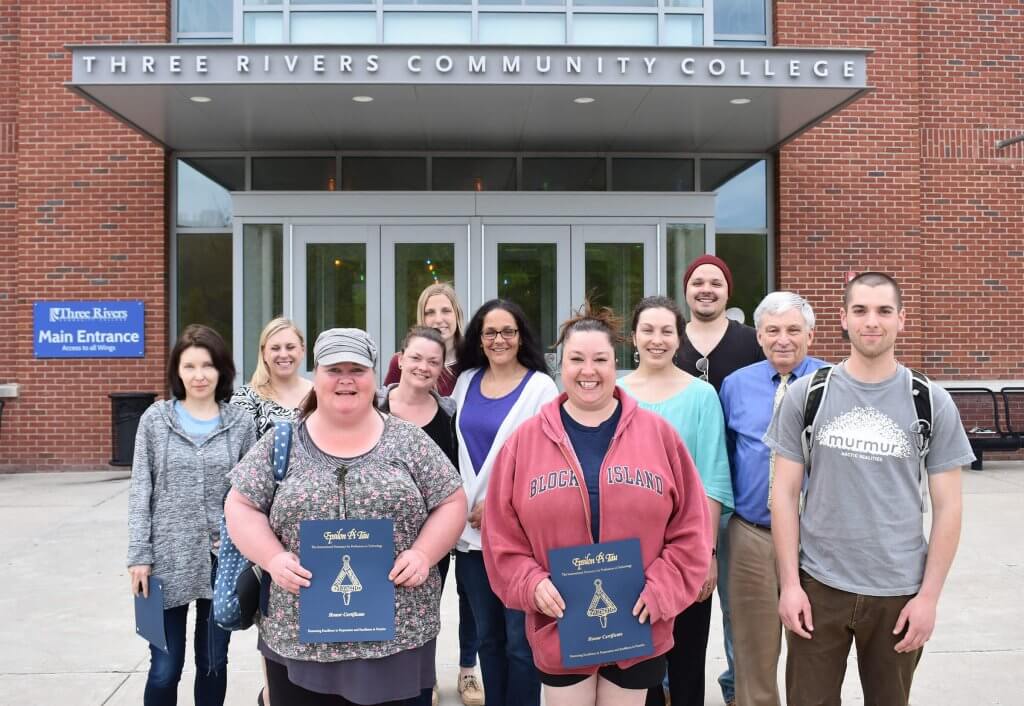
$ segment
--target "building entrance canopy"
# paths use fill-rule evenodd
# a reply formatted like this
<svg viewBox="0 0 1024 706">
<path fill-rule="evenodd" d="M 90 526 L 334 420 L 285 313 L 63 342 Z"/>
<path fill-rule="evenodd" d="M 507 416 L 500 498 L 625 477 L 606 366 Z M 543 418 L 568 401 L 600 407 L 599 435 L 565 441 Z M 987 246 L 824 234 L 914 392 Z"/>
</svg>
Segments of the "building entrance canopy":
<svg viewBox="0 0 1024 706">
<path fill-rule="evenodd" d="M 435 150 L 759 153 L 772 151 L 867 91 L 866 50 L 699 47 L 656 47 L 372 46 L 234 45 L 161 45 L 73 46 L 72 89 L 171 150 Z"/>
</svg>

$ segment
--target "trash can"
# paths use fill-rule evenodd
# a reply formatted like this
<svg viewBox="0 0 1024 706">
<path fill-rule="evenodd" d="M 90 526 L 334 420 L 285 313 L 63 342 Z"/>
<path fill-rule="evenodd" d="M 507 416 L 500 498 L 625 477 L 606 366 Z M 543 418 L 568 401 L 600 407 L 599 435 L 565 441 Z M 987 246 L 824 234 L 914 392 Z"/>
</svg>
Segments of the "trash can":
<svg viewBox="0 0 1024 706">
<path fill-rule="evenodd" d="M 139 421 L 143 413 L 155 401 L 156 393 L 142 392 L 110 393 L 111 405 L 112 457 L 109 465 L 120 466 L 132 466 L 135 442 Z"/>
</svg>

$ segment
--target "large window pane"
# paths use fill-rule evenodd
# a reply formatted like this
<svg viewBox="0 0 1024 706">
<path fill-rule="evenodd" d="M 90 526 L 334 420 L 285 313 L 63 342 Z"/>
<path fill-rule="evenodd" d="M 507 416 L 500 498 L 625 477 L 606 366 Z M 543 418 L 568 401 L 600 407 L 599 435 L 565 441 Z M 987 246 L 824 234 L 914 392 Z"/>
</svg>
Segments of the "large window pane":
<svg viewBox="0 0 1024 706">
<path fill-rule="evenodd" d="M 245 224 L 243 232 L 243 372 L 244 379 L 248 380 L 255 369 L 258 354 L 259 336 L 266 323 L 283 313 L 283 226 L 279 224 Z"/>
<path fill-rule="evenodd" d="M 614 191 L 651 191 L 688 192 L 694 190 L 694 161 L 690 159 L 646 158 L 613 158 L 612 163 L 612 182 Z"/>
<path fill-rule="evenodd" d="M 553 243 L 498 243 L 497 248 L 497 297 L 515 301 L 523 310 L 548 357 L 549 368 L 554 369 L 556 362 L 551 348 L 556 340 L 559 321 L 557 306 L 557 245 Z"/>
<path fill-rule="evenodd" d="M 618 312 L 631 312 L 636 303 L 643 298 L 644 270 L 644 245 L 640 243 L 618 243 L 590 242 L 585 244 L 585 288 L 594 306 L 607 306 Z M 625 340 L 615 347 L 617 369 L 631 369 L 633 365 L 633 346 L 628 333 L 629 324 L 623 316 L 620 333 Z"/>
<path fill-rule="evenodd" d="M 191 158 L 177 160 L 177 225 L 189 227 L 225 227 L 231 223 L 231 201 L 229 191 L 244 190 L 244 160 L 240 158 Z"/>
<path fill-rule="evenodd" d="M 366 191 L 371 190 L 426 190 L 426 159 L 418 157 L 388 157 L 384 158 L 364 157 L 344 157 L 342 163 L 342 190 Z"/>
<path fill-rule="evenodd" d="M 340 44 L 349 43 L 377 43 L 377 22 L 375 12 L 292 12 L 290 16 L 291 43 L 305 43 Z"/>
<path fill-rule="evenodd" d="M 304 323 L 307 340 L 312 341 L 324 330 L 337 327 L 351 327 L 363 329 L 367 328 L 366 294 L 367 260 L 366 245 L 362 243 L 307 244 L 306 259 L 306 299 L 307 317 Z M 313 369 L 313 345 L 307 347 L 307 369 Z"/>
<path fill-rule="evenodd" d="M 233 0 L 178 0 L 178 32 L 232 32 Z"/>
<path fill-rule="evenodd" d="M 581 7 L 606 7 L 610 6 L 615 7 L 628 7 L 632 6 L 639 7 L 657 7 L 659 1 L 655 0 L 574 0 L 574 6 Z"/>
<path fill-rule="evenodd" d="M 574 13 L 573 18 L 572 43 L 579 45 L 592 45 L 635 46 L 656 45 L 658 40 L 657 31 L 657 16 L 653 14 L 634 15 L 624 14 L 598 14 Z"/>
<path fill-rule="evenodd" d="M 261 12 L 259 13 L 245 13 L 243 23 L 243 40 L 247 43 L 281 43 L 283 39 L 282 13 L 272 12 Z"/>
<path fill-rule="evenodd" d="M 218 332 L 230 347 L 232 342 L 232 236 L 228 234 L 190 234 L 177 235 L 177 322 L 178 334 L 189 324 L 197 323 L 209 326 Z"/>
<path fill-rule="evenodd" d="M 732 272 L 735 291 L 730 293 L 728 306 L 740 308 L 744 312 L 746 323 L 753 324 L 753 312 L 757 305 L 767 293 L 768 260 L 767 255 L 767 236 L 763 234 L 731 234 L 717 233 L 716 238 L 716 254 L 726 262 Z"/>
<path fill-rule="evenodd" d="M 661 43 L 668 46 L 698 46 L 703 44 L 703 15 L 666 15 L 665 20 L 664 35 Z"/>
<path fill-rule="evenodd" d="M 566 40 L 565 35 L 565 15 L 560 13 L 491 13 L 481 12 L 479 16 L 479 44 L 518 44 L 523 45 L 564 44 Z"/>
<path fill-rule="evenodd" d="M 682 279 L 689 264 L 692 260 L 706 252 L 705 228 L 703 224 L 668 224 L 666 228 L 667 238 L 666 279 L 668 296 L 677 302 L 689 319 L 689 311 L 685 301 L 685 290 Z"/>
<path fill-rule="evenodd" d="M 471 14 L 467 12 L 463 13 L 447 12 L 397 12 L 389 11 L 384 14 L 384 42 L 403 44 L 467 44 L 471 42 Z"/>
<path fill-rule="evenodd" d="M 466 157 L 468 158 L 433 158 L 432 163 L 433 174 L 432 190 L 511 191 L 516 190 L 516 167 L 514 158 Z"/>
<path fill-rule="evenodd" d="M 395 248 L 395 346 L 400 346 L 408 329 L 416 323 L 417 312 L 416 307 L 420 293 L 429 285 L 441 282 L 455 283 L 455 245 L 451 243 L 396 243 Z"/>
<path fill-rule="evenodd" d="M 567 4 L 566 0 L 478 0 L 479 6 L 556 6 L 563 7 Z"/>
<path fill-rule="evenodd" d="M 605 159 L 600 158 L 524 158 L 523 163 L 523 182 L 522 189 L 528 191 L 603 191 L 606 187 Z"/>
<path fill-rule="evenodd" d="M 766 161 L 754 159 L 732 159 L 728 160 L 709 159 L 701 161 L 701 191 L 717 191 L 716 206 L 716 229 L 767 228 L 767 202 Z"/>
<path fill-rule="evenodd" d="M 716 34 L 766 34 L 766 13 L 764 0 L 714 0 L 714 28 Z"/>
<path fill-rule="evenodd" d="M 335 159 L 331 157 L 267 157 L 252 159 L 252 190 L 334 190 L 336 186 L 335 178 Z"/>
</svg>

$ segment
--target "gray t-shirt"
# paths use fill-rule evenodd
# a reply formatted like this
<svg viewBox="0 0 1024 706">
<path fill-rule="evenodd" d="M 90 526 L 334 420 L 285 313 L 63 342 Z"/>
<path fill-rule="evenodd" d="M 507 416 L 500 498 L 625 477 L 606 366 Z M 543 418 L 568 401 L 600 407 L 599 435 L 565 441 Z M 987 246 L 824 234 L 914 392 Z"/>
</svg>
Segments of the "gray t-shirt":
<svg viewBox="0 0 1024 706">
<path fill-rule="evenodd" d="M 899 365 L 895 375 L 880 383 L 865 383 L 852 379 L 841 364 L 835 369 L 817 417 L 811 449 L 812 470 L 806 482 L 805 506 L 800 519 L 800 567 L 815 579 L 834 588 L 858 594 L 880 596 L 910 595 L 919 591 L 928 550 L 923 528 L 919 474 L 919 439 L 914 429 L 917 416 L 911 395 L 909 370 Z M 926 466 L 929 475 L 965 465 L 974 458 L 956 408 L 947 392 L 936 384 L 932 385 L 933 430 Z M 805 464 L 801 442 L 805 393 L 813 376 L 807 375 L 791 384 L 763 439 L 767 446 L 785 458 Z"/>
</svg>

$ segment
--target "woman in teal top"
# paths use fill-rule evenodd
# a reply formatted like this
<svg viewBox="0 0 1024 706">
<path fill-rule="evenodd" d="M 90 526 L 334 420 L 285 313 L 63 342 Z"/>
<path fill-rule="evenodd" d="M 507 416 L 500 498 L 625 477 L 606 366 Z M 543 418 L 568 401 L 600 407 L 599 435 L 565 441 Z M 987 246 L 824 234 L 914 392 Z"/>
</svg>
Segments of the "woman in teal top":
<svg viewBox="0 0 1024 706">
<path fill-rule="evenodd" d="M 659 414 L 676 429 L 693 459 L 705 488 L 711 515 L 713 546 L 717 546 L 718 524 L 723 508 L 732 509 L 733 501 L 730 471 L 726 449 L 723 411 L 714 387 L 676 367 L 673 359 L 680 345 L 680 332 L 684 330 L 683 316 L 675 302 L 667 297 L 656 296 L 643 299 L 635 308 L 632 319 L 633 340 L 639 364 L 635 371 L 619 380 L 619 385 L 644 408 Z M 674 629 L 675 644 L 667 655 L 669 688 L 672 706 L 701 706 L 704 702 L 704 672 L 712 603 L 710 599 L 717 582 L 717 562 L 712 559 L 705 583 L 695 603 L 676 618 Z M 649 692 L 647 706 L 665 703 L 661 688 Z"/>
</svg>

